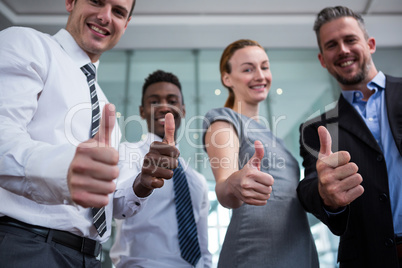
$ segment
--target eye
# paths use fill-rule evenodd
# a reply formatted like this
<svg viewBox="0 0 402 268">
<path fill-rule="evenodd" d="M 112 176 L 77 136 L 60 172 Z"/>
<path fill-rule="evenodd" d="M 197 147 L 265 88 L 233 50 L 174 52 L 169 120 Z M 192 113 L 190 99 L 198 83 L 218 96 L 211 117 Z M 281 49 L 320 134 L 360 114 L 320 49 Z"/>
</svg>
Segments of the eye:
<svg viewBox="0 0 402 268">
<path fill-rule="evenodd" d="M 178 102 L 178 97 L 174 96 L 172 96 L 167 99 L 168 104 L 172 105 L 176 105 Z"/>
<path fill-rule="evenodd" d="M 350 38 L 345 41 L 348 43 L 353 43 L 358 40 L 355 38 Z"/>
<path fill-rule="evenodd" d="M 96 5 L 98 5 L 100 1 L 96 0 L 90 0 L 90 2 Z"/>
<path fill-rule="evenodd" d="M 330 49 L 335 47 L 336 45 L 337 44 L 330 42 L 332 43 L 327 44 L 325 47 L 326 49 Z"/>
<path fill-rule="evenodd" d="M 118 9 L 114 9 L 114 13 L 119 17 L 125 17 L 126 16 L 126 12 L 123 10 L 116 8 Z"/>
</svg>

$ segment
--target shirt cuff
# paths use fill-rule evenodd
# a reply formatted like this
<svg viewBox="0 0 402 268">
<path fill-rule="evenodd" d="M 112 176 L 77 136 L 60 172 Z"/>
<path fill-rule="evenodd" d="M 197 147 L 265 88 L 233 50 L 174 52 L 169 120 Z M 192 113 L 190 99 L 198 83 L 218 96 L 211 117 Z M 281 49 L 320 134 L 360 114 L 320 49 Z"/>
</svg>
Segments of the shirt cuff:
<svg viewBox="0 0 402 268">
<path fill-rule="evenodd" d="M 341 214 L 346 211 L 347 207 L 346 206 L 344 207 L 339 210 L 335 212 L 331 212 L 325 209 L 325 207 L 323 207 L 324 211 L 326 212 L 329 217 L 337 216 L 337 215 Z"/>
<path fill-rule="evenodd" d="M 137 197 L 132 188 L 133 187 L 128 187 L 123 190 L 117 191 L 115 193 L 114 199 L 114 203 L 115 209 L 120 212 L 114 213 L 114 217 L 118 218 L 119 219 L 124 219 L 133 215 L 141 211 L 146 204 L 148 199 L 152 194 L 152 192 L 149 196 L 145 197 Z M 118 207 L 122 208 L 123 209 L 118 209 Z"/>
</svg>

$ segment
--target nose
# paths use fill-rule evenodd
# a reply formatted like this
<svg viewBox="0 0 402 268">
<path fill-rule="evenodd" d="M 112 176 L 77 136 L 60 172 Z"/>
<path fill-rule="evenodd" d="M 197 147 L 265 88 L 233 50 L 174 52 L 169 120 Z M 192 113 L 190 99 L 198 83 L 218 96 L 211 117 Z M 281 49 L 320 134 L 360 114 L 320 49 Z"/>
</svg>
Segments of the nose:
<svg viewBox="0 0 402 268">
<path fill-rule="evenodd" d="M 261 68 L 257 68 L 255 73 L 254 78 L 255 80 L 259 81 L 264 79 L 264 73 L 262 69 Z"/>
<path fill-rule="evenodd" d="M 110 23 L 112 15 L 112 10 L 110 6 L 106 5 L 102 7 L 101 7 L 99 11 L 98 16 L 97 16 L 99 20 L 100 20 L 103 25 L 106 25 Z"/>
<path fill-rule="evenodd" d="M 342 41 L 339 45 L 339 49 L 340 51 L 338 52 L 345 54 L 349 53 L 350 51 L 349 46 L 343 42 Z"/>
<path fill-rule="evenodd" d="M 158 111 L 159 112 L 171 112 L 172 109 L 167 100 L 160 100 L 160 101 L 156 107 L 155 107 Z"/>
</svg>

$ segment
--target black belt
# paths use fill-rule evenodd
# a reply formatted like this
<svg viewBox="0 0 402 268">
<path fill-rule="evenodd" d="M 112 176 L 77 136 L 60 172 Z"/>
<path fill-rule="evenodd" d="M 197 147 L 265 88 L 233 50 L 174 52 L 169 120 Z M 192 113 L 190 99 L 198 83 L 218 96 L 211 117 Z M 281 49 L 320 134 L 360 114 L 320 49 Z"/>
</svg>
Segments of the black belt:
<svg viewBox="0 0 402 268">
<path fill-rule="evenodd" d="M 63 245 L 71 248 L 85 254 L 95 257 L 97 257 L 101 251 L 102 247 L 100 243 L 94 240 L 88 238 L 84 238 L 73 234 L 68 232 L 56 230 L 24 223 L 22 222 L 6 216 L 2 216 L 4 217 L 0 217 L 0 225 L 4 225 L 26 230 L 33 233 L 41 236 L 47 238 L 51 229 L 53 232 L 52 237 L 52 241 Z"/>
</svg>

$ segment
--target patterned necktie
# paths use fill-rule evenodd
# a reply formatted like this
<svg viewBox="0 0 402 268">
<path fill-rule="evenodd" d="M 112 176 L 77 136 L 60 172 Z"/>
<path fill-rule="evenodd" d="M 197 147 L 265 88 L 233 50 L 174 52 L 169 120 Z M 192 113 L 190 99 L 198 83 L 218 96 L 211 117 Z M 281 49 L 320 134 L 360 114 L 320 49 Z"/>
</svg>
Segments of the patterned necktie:
<svg viewBox="0 0 402 268">
<path fill-rule="evenodd" d="M 96 67 L 91 63 L 89 63 L 80 68 L 87 77 L 87 81 L 89 86 L 90 92 L 92 111 L 92 119 L 91 126 L 90 137 L 93 138 L 99 129 L 101 113 L 100 114 L 99 102 L 97 96 L 95 85 L 95 79 Z M 101 208 L 92 208 L 93 222 L 96 229 L 101 237 L 106 231 L 106 221 L 105 208 L 103 207 Z"/>
<path fill-rule="evenodd" d="M 179 244 L 182 258 L 194 266 L 196 265 L 201 256 L 200 247 L 198 241 L 197 227 L 195 223 L 192 203 L 188 183 L 183 169 L 179 161 L 178 167 L 174 170 L 174 174 L 173 178 L 174 186 L 176 209 L 176 214 L 178 225 L 178 232 Z"/>
</svg>

